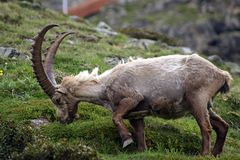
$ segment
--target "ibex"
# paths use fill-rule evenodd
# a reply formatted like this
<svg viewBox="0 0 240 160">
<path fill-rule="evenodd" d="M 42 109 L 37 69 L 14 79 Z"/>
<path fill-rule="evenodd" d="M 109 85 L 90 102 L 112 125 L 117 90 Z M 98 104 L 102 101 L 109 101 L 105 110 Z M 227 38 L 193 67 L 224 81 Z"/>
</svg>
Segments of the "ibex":
<svg viewBox="0 0 240 160">
<path fill-rule="evenodd" d="M 187 113 L 192 114 L 196 120 L 200 128 L 202 137 L 202 155 L 208 155 L 210 152 L 210 139 L 212 127 L 215 130 L 217 137 L 212 153 L 215 157 L 222 152 L 228 129 L 228 124 L 212 110 L 212 100 L 219 92 L 224 93 L 228 92 L 230 88 L 230 83 L 232 79 L 229 73 L 218 68 L 208 61 L 196 54 L 190 55 L 174 55 L 137 60 L 132 61 L 124 64 L 120 64 L 98 76 L 97 69 L 89 74 L 86 70 L 75 76 L 70 76 L 64 77 L 60 85 L 56 83 L 53 72 L 53 63 L 56 52 L 61 42 L 67 36 L 72 32 L 63 33 L 58 36 L 48 49 L 44 63 L 42 63 L 41 52 L 42 45 L 46 32 L 57 25 L 52 24 L 44 27 L 34 39 L 32 54 L 33 70 L 39 83 L 44 91 L 50 98 L 55 105 L 57 117 L 61 123 L 71 123 L 77 116 L 78 103 L 84 101 L 104 106 L 113 112 L 112 117 L 113 122 L 117 128 L 123 143 L 124 148 L 134 141 L 131 135 L 123 123 L 123 119 L 131 117 L 129 120 L 134 130 L 134 136 L 136 140 L 139 151 L 144 151 L 146 147 L 144 131 L 144 116 L 148 115 L 157 116 L 168 119 L 181 117 Z M 135 117 L 133 113 L 148 113 L 141 116 Z"/>
</svg>

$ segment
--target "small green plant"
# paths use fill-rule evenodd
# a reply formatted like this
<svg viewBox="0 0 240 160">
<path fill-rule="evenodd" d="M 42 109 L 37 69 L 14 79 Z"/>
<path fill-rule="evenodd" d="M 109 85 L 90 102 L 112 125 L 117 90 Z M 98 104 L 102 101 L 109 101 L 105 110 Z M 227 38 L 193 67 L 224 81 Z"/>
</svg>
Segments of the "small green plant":
<svg viewBox="0 0 240 160">
<path fill-rule="evenodd" d="M 28 127 L 24 126 L 20 126 L 10 121 L 3 121 L 0 117 L 0 159 L 11 159 L 11 153 L 14 152 L 20 152 L 25 148 L 26 144 L 32 140 L 32 133 L 30 129 Z"/>
<path fill-rule="evenodd" d="M 154 123 L 155 122 L 150 119 L 150 123 L 146 123 L 146 132 L 147 142 L 148 146 L 154 149 L 158 149 L 168 151 L 176 151 L 192 155 L 197 155 L 200 150 L 200 143 L 201 145 L 200 139 L 197 135 L 188 133 L 186 133 L 171 125 L 167 125 L 167 124 L 162 125 L 158 123 Z"/>
<path fill-rule="evenodd" d="M 51 142 L 50 139 L 45 138 L 41 137 L 42 138 L 38 138 L 36 142 L 32 144 L 29 143 L 23 151 L 23 152 L 19 153 L 15 152 L 13 155 L 12 159 L 15 160 L 33 160 L 31 159 L 38 160 L 50 160 L 54 159 L 59 160 L 66 160 L 64 159 L 71 160 L 95 160 L 99 159 L 96 151 L 91 148 L 84 145 L 78 142 L 70 143 L 67 141 L 63 139 L 56 143 Z"/>
</svg>

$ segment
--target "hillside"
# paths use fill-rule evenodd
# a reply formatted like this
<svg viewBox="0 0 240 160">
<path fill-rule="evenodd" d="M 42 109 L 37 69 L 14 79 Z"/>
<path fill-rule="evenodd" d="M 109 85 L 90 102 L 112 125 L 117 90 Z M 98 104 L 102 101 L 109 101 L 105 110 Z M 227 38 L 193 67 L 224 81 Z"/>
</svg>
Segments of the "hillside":
<svg viewBox="0 0 240 160">
<path fill-rule="evenodd" d="M 208 54 L 215 54 L 220 56 L 225 59 L 237 62 L 239 65 L 240 59 L 239 55 L 240 49 L 238 45 L 240 41 L 240 2 L 237 0 L 210 0 L 212 1 L 204 0 L 126 0 L 124 1 L 120 1 L 118 5 L 114 4 L 106 7 L 97 15 L 89 18 L 90 20 L 95 21 L 101 20 L 106 22 L 116 29 L 128 27 L 146 28 L 155 31 L 165 33 L 169 36 L 179 39 L 186 46 L 203 53 Z"/>
<path fill-rule="evenodd" d="M 91 70 L 95 67 L 99 67 L 101 72 L 112 67 L 111 65 L 115 60 L 126 59 L 131 56 L 147 58 L 172 54 L 182 54 L 181 50 L 177 48 L 167 46 L 160 37 L 154 44 L 143 47 L 131 44 L 132 39 L 126 35 L 119 33 L 114 36 L 107 36 L 97 31 L 95 26 L 82 19 L 75 19 L 43 8 L 29 3 L 15 2 L 0 2 L 0 47 L 10 47 L 30 58 L 14 58 L 0 57 L 0 159 L 7 159 L 11 157 L 14 159 L 60 159 L 65 156 L 71 159 L 139 159 L 139 160 L 150 159 L 216 159 L 212 156 L 204 157 L 198 156 L 201 144 L 200 139 L 199 127 L 192 117 L 185 117 L 175 120 L 167 120 L 150 117 L 146 118 L 146 135 L 148 150 L 142 153 L 137 153 L 135 144 L 126 149 L 122 149 L 120 138 L 111 120 L 111 113 L 102 107 L 87 103 L 80 103 L 78 111 L 80 119 L 68 125 L 63 125 L 56 121 L 55 112 L 52 103 L 42 90 L 36 81 L 32 71 L 30 56 L 30 50 L 33 38 L 41 29 L 48 24 L 58 24 L 60 27 L 53 29 L 48 33 L 44 43 L 44 48 L 47 48 L 52 40 L 58 34 L 65 31 L 72 31 L 76 33 L 63 41 L 56 56 L 55 67 L 58 81 L 65 75 L 74 75 L 84 70 Z M 240 145 L 240 89 L 239 85 L 240 81 L 240 77 L 234 77 L 232 92 L 227 95 L 217 97 L 214 104 L 214 110 L 222 116 L 231 126 L 227 138 L 224 151 L 222 155 L 219 159 L 240 159 L 239 149 Z M 212 144 L 216 136 L 213 131 L 212 138 Z M 220 65 L 223 69 L 228 69 L 225 65 Z M 39 128 L 40 123 L 46 124 Z M 130 126 L 126 120 L 125 122 L 131 130 Z"/>
</svg>

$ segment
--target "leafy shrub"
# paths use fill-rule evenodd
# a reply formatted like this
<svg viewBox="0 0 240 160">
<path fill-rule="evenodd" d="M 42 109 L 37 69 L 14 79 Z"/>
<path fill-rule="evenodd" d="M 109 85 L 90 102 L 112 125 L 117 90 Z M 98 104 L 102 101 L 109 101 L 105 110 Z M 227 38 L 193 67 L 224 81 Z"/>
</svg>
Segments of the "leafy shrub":
<svg viewBox="0 0 240 160">
<path fill-rule="evenodd" d="M 26 144 L 32 140 L 32 134 L 31 129 L 30 131 L 28 127 L 17 126 L 15 123 L 8 121 L 3 121 L 0 117 L 0 159 L 7 159 L 11 158 L 11 153 L 14 152 L 20 152 L 25 148 Z"/>
<path fill-rule="evenodd" d="M 160 34 L 160 33 L 147 30 L 144 29 L 134 28 L 129 27 L 129 28 L 122 29 L 121 32 L 130 36 L 131 37 L 139 39 L 145 39 L 158 40 L 162 42 L 166 43 L 170 45 L 177 46 L 179 42 L 178 42 L 174 39 L 170 38 L 167 36 L 163 34 Z"/>
<path fill-rule="evenodd" d="M 26 148 L 24 149 L 22 153 L 14 153 L 13 156 L 13 160 L 33 160 L 31 159 L 38 160 L 46 160 L 50 159 L 65 160 L 65 159 L 72 160 L 78 160 L 76 159 L 85 160 L 95 160 L 99 159 L 97 155 L 97 152 L 89 147 L 83 145 L 78 142 L 73 143 L 69 143 L 69 141 L 63 140 L 60 141 L 56 143 L 51 142 L 50 139 L 43 138 L 39 138 L 36 142 L 32 144 L 28 144 Z"/>
</svg>

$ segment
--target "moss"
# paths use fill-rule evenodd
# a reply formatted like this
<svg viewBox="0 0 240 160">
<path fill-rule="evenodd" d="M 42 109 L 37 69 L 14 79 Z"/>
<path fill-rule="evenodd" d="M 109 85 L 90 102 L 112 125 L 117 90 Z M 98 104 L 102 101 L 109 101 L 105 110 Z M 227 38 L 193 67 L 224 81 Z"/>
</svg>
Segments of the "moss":
<svg viewBox="0 0 240 160">
<path fill-rule="evenodd" d="M 32 134 L 31 130 L 27 127 L 23 126 L 19 126 L 19 125 L 13 122 L 9 121 L 5 121 L 0 118 L 0 159 L 11 159 L 11 156 L 12 152 L 19 152 L 23 151 L 23 150 L 29 141 L 30 142 L 32 139 Z"/>
<path fill-rule="evenodd" d="M 148 146 L 155 149 L 164 151 L 164 150 L 181 152 L 187 154 L 195 154 L 199 153 L 200 149 L 200 145 L 201 143 L 199 138 L 196 134 L 187 132 L 183 130 L 181 130 L 172 125 L 168 124 L 162 124 L 150 118 L 149 118 L 147 122 L 146 123 L 146 134 Z"/>
<path fill-rule="evenodd" d="M 24 121 L 28 121 L 32 119 L 41 118 L 45 118 L 49 120 L 49 121 L 53 121 L 56 119 L 55 116 L 55 112 L 52 106 L 54 105 L 48 100 L 34 100 L 23 102 L 24 101 L 19 101 L 5 100 L 5 101 L 0 103 L 0 104 L 2 107 L 0 113 L 1 114 L 3 119 L 14 121 L 19 123 Z"/>
<path fill-rule="evenodd" d="M 128 148 L 123 150 L 121 146 L 122 142 L 116 129 L 111 120 L 111 117 L 108 112 L 103 111 L 93 108 L 85 111 L 83 110 L 79 112 L 85 113 L 84 118 L 79 118 L 81 119 L 69 125 L 61 125 L 56 123 L 46 126 L 42 129 L 42 134 L 55 140 L 63 138 L 70 140 L 75 139 L 79 139 L 84 144 L 89 145 L 97 150 L 101 153 L 108 154 L 114 154 L 119 153 L 124 151 L 129 153 L 136 150 L 136 144 Z M 146 132 L 147 144 L 149 149 L 161 151 L 174 150 L 187 154 L 196 154 L 199 152 L 201 144 L 199 137 L 194 133 L 185 132 L 187 129 L 181 130 L 174 126 L 162 123 L 163 122 L 156 121 L 152 118 L 148 118 L 146 122 Z M 128 123 L 126 123 L 131 132 L 132 130 Z M 94 112 L 99 114 L 91 114 Z"/>
<path fill-rule="evenodd" d="M 129 28 L 122 29 L 120 30 L 121 32 L 130 36 L 134 38 L 141 39 L 147 39 L 156 40 L 160 41 L 169 45 L 176 46 L 178 44 L 177 41 L 172 38 L 167 37 L 166 35 L 151 31 L 145 29 L 133 28 L 129 27 Z"/>
<path fill-rule="evenodd" d="M 79 159 L 84 160 L 95 160 L 99 159 L 96 151 L 91 148 L 84 145 L 78 142 L 70 143 L 68 141 L 64 140 L 60 140 L 60 141 L 56 143 L 52 143 L 49 139 L 41 138 L 40 138 L 33 144 L 29 143 L 21 153 L 16 153 L 16 152 L 12 154 L 12 159 L 15 160 L 29 160 L 36 159 L 34 160 L 51 159 L 64 159 L 75 160 Z"/>
</svg>

